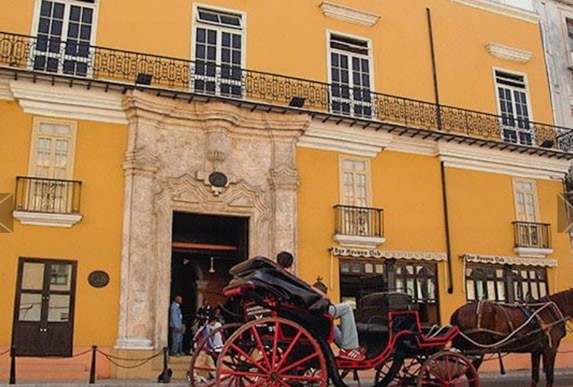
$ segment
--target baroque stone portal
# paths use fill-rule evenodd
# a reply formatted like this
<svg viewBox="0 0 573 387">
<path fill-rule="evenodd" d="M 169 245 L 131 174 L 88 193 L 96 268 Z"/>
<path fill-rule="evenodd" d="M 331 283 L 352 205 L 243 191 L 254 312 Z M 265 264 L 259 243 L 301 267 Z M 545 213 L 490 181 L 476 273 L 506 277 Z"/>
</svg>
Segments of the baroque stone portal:
<svg viewBox="0 0 573 387">
<path fill-rule="evenodd" d="M 282 249 L 296 252 L 296 235 L 298 174 L 295 163 L 295 142 L 309 124 L 309 117 L 299 115 L 252 112 L 219 102 L 188 103 L 134 91 L 125 96 L 123 105 L 129 121 L 128 147 L 124 164 L 125 192 L 119 330 L 116 347 L 124 349 L 157 349 L 166 345 L 169 297 L 172 216 L 174 211 L 249 217 L 249 251 L 251 256 L 258 255 L 272 256 Z M 214 171 L 224 174 L 227 179 L 214 184 L 208 178 Z"/>
</svg>

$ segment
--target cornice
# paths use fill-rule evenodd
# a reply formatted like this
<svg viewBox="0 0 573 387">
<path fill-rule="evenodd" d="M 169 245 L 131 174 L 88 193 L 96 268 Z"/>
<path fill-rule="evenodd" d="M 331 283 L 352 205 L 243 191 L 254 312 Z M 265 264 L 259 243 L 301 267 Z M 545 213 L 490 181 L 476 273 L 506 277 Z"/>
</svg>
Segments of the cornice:
<svg viewBox="0 0 573 387">
<path fill-rule="evenodd" d="M 71 88 L 66 86 L 35 83 L 23 80 L 11 80 L 9 84 L 10 92 L 26 113 L 60 118 L 81 119 L 118 124 L 127 124 L 127 120 L 121 104 L 121 93 L 91 89 Z"/>
<path fill-rule="evenodd" d="M 505 174 L 532 178 L 549 180 L 554 179 L 561 179 L 569 168 L 569 161 L 565 160 L 554 160 L 538 156 L 526 155 L 511 153 L 499 150 L 474 147 L 462 144 L 448 143 L 441 140 L 438 144 L 438 153 L 440 161 L 444 161 L 445 166 L 487 172 Z"/>
<path fill-rule="evenodd" d="M 12 94 L 10 90 L 10 81 L 9 79 L 0 77 L 0 100 L 4 100 L 13 101 L 14 99 Z"/>
<path fill-rule="evenodd" d="M 521 20 L 533 23 L 538 23 L 540 18 L 535 12 L 528 11 L 511 6 L 503 4 L 493 0 L 451 0 L 455 2 L 477 8 Z"/>
<path fill-rule="evenodd" d="M 251 112 L 229 104 L 215 101 L 211 102 L 194 102 L 190 103 L 156 96 L 136 90 L 127 93 L 123 101 L 123 106 L 130 120 L 148 119 L 156 121 L 158 126 L 167 126 L 187 128 L 191 121 L 202 127 L 221 127 L 236 133 L 271 135 L 268 130 L 272 130 L 272 135 L 285 136 L 297 136 L 306 129 L 310 122 L 310 118 L 304 114 L 284 114 L 261 112 Z"/>
<path fill-rule="evenodd" d="M 54 227 L 70 228 L 82 219 L 82 215 L 76 214 L 64 214 L 44 213 L 21 211 L 14 211 L 13 214 L 14 218 L 24 225 L 30 225 Z"/>
<path fill-rule="evenodd" d="M 328 2 L 322 2 L 319 7 L 322 12 L 325 16 L 340 20 L 347 22 L 363 25 L 370 27 L 374 26 L 379 20 L 380 16 L 370 12 L 344 6 Z"/>
<path fill-rule="evenodd" d="M 438 153 L 437 145 L 435 141 L 427 141 L 420 139 L 413 138 L 401 136 L 394 136 L 391 141 L 386 148 L 386 150 L 428 156 L 436 156 Z"/>
<path fill-rule="evenodd" d="M 328 150 L 365 157 L 374 157 L 388 145 L 392 139 L 392 135 L 388 133 L 365 130 L 360 130 L 327 124 L 313 122 L 302 136 L 298 139 L 297 146 L 316 149 Z"/>
<path fill-rule="evenodd" d="M 521 63 L 526 63 L 530 61 L 532 57 L 532 52 L 515 48 L 494 42 L 489 42 L 485 45 L 487 50 L 491 55 L 501 59 L 513 61 Z"/>
</svg>

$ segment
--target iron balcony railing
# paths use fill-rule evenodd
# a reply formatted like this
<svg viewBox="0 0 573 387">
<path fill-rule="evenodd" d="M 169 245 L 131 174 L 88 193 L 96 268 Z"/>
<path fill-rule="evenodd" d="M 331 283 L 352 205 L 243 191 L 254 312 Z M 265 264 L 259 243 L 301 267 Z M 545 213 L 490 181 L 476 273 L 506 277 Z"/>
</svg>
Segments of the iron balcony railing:
<svg viewBox="0 0 573 387">
<path fill-rule="evenodd" d="M 517 248 L 527 248 L 550 249 L 552 248 L 551 235 L 551 228 L 550 224 L 544 223 L 513 221 L 514 230 L 515 246 Z"/>
<path fill-rule="evenodd" d="M 17 211 L 63 214 L 79 214 L 80 210 L 81 189 L 82 181 L 17 176 L 16 181 L 16 190 L 15 194 Z"/>
<path fill-rule="evenodd" d="M 335 215 L 335 234 L 340 235 L 354 236 L 371 237 L 383 237 L 383 209 L 342 205 L 334 205 Z"/>
<path fill-rule="evenodd" d="M 64 41 L 58 38 L 39 38 L 0 31 L 0 67 L 97 81 L 134 86 L 138 84 L 179 93 L 189 93 L 285 107 L 304 107 L 305 111 L 352 118 L 437 132 L 521 145 L 566 151 L 573 151 L 573 133 L 571 129 L 535 122 L 506 115 L 502 116 L 380 93 L 373 92 L 368 88 L 326 83 L 250 70 L 230 65 L 220 65 L 207 61 L 194 61 L 94 46 L 74 41 Z"/>
</svg>

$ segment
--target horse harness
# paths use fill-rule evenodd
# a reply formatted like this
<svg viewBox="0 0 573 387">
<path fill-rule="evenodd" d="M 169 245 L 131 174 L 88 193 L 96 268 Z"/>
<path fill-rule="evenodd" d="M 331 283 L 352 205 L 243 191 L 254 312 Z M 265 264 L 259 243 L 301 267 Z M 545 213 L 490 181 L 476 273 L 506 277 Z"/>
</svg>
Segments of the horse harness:
<svg viewBox="0 0 573 387">
<path fill-rule="evenodd" d="M 549 347 L 553 345 L 550 334 L 553 327 L 567 320 L 562 313 L 559 307 L 552 301 L 541 304 L 497 304 L 503 312 L 509 328 L 509 332 L 514 332 L 508 335 L 513 336 L 516 332 L 513 324 L 505 307 L 517 307 L 524 314 L 527 324 L 523 324 L 517 329 L 520 330 L 529 325 L 533 326 L 534 332 L 538 331 L 542 332 L 547 340 Z M 466 334 L 480 332 L 484 332 L 496 335 L 502 337 L 508 334 L 486 328 L 482 328 L 483 307 L 487 300 L 480 300 L 476 306 L 477 323 L 475 329 L 466 331 Z M 552 322 L 545 322 L 539 313 L 549 307 L 550 313 L 555 316 L 556 320 Z M 541 306 L 537 309 L 531 309 L 531 307 Z"/>
</svg>

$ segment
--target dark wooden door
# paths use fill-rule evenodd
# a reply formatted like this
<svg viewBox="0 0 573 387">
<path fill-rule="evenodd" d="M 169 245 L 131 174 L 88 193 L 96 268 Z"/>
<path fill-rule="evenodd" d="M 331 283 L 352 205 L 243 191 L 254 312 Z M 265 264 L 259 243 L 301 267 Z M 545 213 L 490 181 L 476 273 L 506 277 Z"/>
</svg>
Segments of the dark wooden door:
<svg viewBox="0 0 573 387">
<path fill-rule="evenodd" d="M 14 316 L 12 342 L 16 349 L 16 354 L 20 356 L 71 356 L 73 344 L 73 324 L 76 276 L 76 262 L 64 260 L 47 260 L 27 258 L 20 258 L 19 263 Z"/>
</svg>

